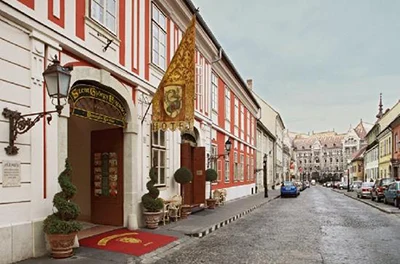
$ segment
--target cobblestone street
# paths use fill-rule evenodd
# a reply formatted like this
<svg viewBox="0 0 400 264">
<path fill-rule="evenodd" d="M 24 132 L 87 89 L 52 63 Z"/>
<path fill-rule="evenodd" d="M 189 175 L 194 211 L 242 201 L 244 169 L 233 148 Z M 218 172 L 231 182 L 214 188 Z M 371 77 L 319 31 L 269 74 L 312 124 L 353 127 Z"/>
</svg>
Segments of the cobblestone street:
<svg viewBox="0 0 400 264">
<path fill-rule="evenodd" d="M 313 187 L 306 190 L 297 198 L 282 198 L 267 204 L 245 217 L 189 245 L 157 262 L 158 264 L 167 263 L 308 263 L 399 263 L 400 253 L 398 249 L 400 220 L 396 215 L 387 214 L 360 202 L 322 187 Z"/>
</svg>

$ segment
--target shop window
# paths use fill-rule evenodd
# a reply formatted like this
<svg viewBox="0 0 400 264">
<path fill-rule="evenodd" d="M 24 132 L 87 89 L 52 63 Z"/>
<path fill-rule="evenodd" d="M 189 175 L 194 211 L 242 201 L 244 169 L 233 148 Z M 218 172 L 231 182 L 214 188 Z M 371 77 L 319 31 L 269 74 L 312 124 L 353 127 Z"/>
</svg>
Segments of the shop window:
<svg viewBox="0 0 400 264">
<path fill-rule="evenodd" d="M 154 132 L 153 131 L 152 146 L 152 155 L 153 165 L 156 169 L 157 175 L 157 181 L 156 185 L 159 186 L 165 186 L 166 184 L 165 173 L 166 175 L 165 169 L 166 171 L 166 155 L 165 132 L 161 130 L 158 131 Z"/>
<path fill-rule="evenodd" d="M 152 7 L 152 63 L 164 70 L 166 67 L 166 41 L 167 37 L 166 28 L 166 17 L 160 10 L 157 6 L 153 4 Z"/>
<path fill-rule="evenodd" d="M 244 181 L 244 156 L 242 153 L 240 156 L 240 180 L 243 181 Z"/>
<path fill-rule="evenodd" d="M 90 16 L 96 21 L 98 22 L 113 33 L 115 34 L 116 32 L 116 28 L 117 20 L 116 22 L 117 12 L 117 0 L 91 0 Z"/>
<path fill-rule="evenodd" d="M 234 152 L 234 181 L 238 181 L 239 177 L 239 168 L 238 157 L 238 153 L 236 152 Z"/>
</svg>

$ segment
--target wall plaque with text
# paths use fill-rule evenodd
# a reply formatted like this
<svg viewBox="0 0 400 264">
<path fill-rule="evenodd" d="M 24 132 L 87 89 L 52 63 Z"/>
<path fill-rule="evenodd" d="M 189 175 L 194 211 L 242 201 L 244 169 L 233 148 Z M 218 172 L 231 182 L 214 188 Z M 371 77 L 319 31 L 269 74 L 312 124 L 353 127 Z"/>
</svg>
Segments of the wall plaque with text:
<svg viewBox="0 0 400 264">
<path fill-rule="evenodd" d="M 21 186 L 21 166 L 20 161 L 2 161 L 3 167 L 3 182 L 2 186 L 5 187 L 17 187 Z"/>
</svg>

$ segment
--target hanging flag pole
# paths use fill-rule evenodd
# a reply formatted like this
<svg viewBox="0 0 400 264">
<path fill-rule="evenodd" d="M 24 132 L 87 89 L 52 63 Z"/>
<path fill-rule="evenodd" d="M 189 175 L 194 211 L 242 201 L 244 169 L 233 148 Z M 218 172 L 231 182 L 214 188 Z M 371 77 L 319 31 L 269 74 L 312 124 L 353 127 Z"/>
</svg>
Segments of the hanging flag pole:
<svg viewBox="0 0 400 264">
<path fill-rule="evenodd" d="M 153 98 L 149 104 L 141 121 L 141 123 L 142 125 L 147 115 L 150 108 L 153 103 L 154 96 Z M 195 19 L 197 15 L 198 12 L 199 14 L 199 7 L 197 7 L 194 14 L 194 18 L 192 19 Z M 163 81 L 163 80 L 159 83 L 161 84 Z M 175 58 L 175 55 L 174 56 Z M 171 62 L 172 64 L 172 61 Z M 167 72 L 166 73 L 167 75 Z"/>
</svg>

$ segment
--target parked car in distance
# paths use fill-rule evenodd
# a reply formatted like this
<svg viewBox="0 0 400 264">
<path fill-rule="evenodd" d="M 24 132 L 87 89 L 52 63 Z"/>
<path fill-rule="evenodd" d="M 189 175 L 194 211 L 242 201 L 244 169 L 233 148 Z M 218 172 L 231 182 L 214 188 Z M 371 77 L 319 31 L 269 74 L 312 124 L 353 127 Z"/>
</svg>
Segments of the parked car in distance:
<svg viewBox="0 0 400 264">
<path fill-rule="evenodd" d="M 281 198 L 288 196 L 292 196 L 297 197 L 299 194 L 299 190 L 297 186 L 294 182 L 290 181 L 284 181 L 281 187 L 280 194 L 281 192 Z"/>
<path fill-rule="evenodd" d="M 347 183 L 343 182 L 341 182 L 339 186 L 339 189 L 342 189 L 340 190 L 344 189 L 348 189 L 348 187 Z"/>
<path fill-rule="evenodd" d="M 316 185 L 316 180 L 314 179 L 311 180 L 311 185 L 314 186 Z"/>
<path fill-rule="evenodd" d="M 393 178 L 383 178 L 375 181 L 375 183 L 371 191 L 371 200 L 375 200 L 378 202 L 380 202 L 384 197 L 384 192 L 389 184 L 395 181 L 395 179 Z"/>
<path fill-rule="evenodd" d="M 362 182 L 361 187 L 356 190 L 357 194 L 357 198 L 359 198 L 370 197 L 371 193 L 371 190 L 374 185 L 374 182 Z"/>
<path fill-rule="evenodd" d="M 396 207 L 400 206 L 397 203 L 397 197 L 400 197 L 400 181 L 397 181 L 389 184 L 387 189 L 384 192 L 384 200 L 383 200 L 385 204 L 389 203 L 394 204 L 395 208 Z"/>
<path fill-rule="evenodd" d="M 356 191 L 361 187 L 362 181 L 355 181 L 351 184 L 350 191 Z"/>
</svg>

